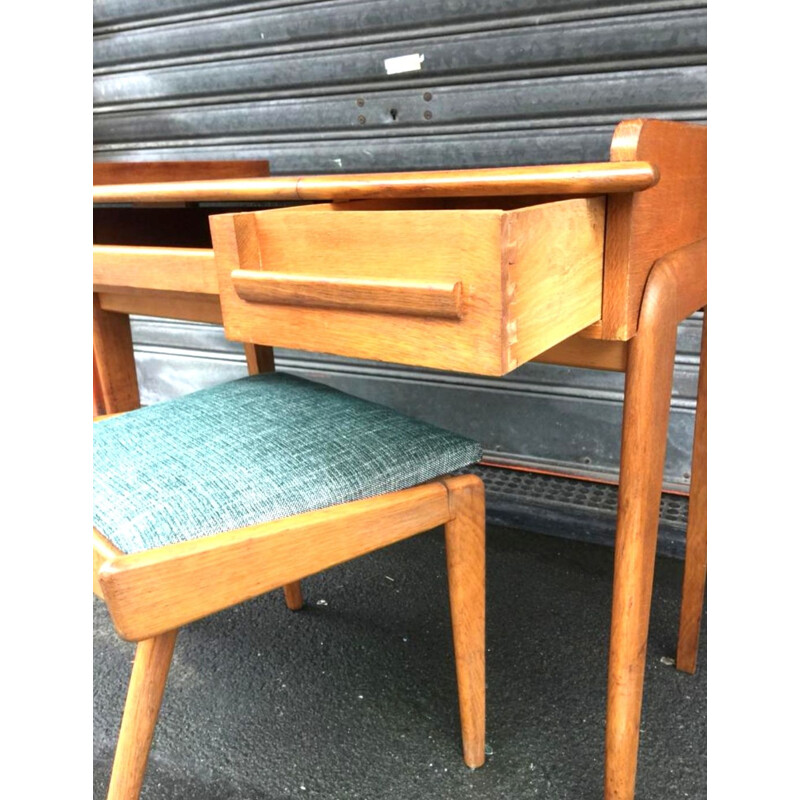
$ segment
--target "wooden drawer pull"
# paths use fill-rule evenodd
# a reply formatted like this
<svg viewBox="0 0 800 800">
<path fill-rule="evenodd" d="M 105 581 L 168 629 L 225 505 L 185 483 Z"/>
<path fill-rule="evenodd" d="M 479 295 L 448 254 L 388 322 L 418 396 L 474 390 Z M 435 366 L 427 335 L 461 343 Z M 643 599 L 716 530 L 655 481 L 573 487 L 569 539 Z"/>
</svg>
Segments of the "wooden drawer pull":
<svg viewBox="0 0 800 800">
<path fill-rule="evenodd" d="M 376 280 L 321 277 L 249 270 L 233 270 L 231 275 L 234 288 L 239 297 L 250 302 L 398 314 L 440 318 L 457 319 L 462 316 L 462 282 L 425 282 L 385 279 Z"/>
</svg>

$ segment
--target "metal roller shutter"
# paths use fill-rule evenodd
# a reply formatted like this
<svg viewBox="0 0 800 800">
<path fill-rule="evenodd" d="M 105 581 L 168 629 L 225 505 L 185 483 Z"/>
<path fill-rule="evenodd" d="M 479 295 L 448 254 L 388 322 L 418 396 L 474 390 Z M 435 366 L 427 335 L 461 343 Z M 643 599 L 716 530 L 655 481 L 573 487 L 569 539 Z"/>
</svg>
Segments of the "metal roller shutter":
<svg viewBox="0 0 800 800">
<path fill-rule="evenodd" d="M 268 158 L 274 174 L 516 165 L 606 160 L 614 124 L 624 117 L 645 116 L 704 122 L 706 113 L 706 4 L 680 1 L 618 3 L 584 0 L 497 0 L 480 4 L 463 0 L 348 0 L 222 3 L 211 0 L 170 0 L 154 4 L 136 0 L 95 0 L 94 146 L 96 160 Z M 278 351 L 278 365 L 481 439 L 492 462 L 614 481 L 618 468 L 623 375 L 528 363 L 501 379 L 442 373 L 300 352 Z M 134 320 L 134 338 L 144 402 L 153 402 L 246 373 L 242 351 L 213 326 L 141 318 Z M 701 321 L 699 313 L 680 327 L 664 488 L 688 489 Z M 419 69 L 388 75 L 385 59 L 417 54 Z"/>
</svg>

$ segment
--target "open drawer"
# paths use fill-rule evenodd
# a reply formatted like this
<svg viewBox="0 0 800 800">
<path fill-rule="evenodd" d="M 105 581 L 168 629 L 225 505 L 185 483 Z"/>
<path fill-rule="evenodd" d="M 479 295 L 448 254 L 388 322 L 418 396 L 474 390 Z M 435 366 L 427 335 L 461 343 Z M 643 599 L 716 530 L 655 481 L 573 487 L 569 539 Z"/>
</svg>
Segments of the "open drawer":
<svg viewBox="0 0 800 800">
<path fill-rule="evenodd" d="M 489 375 L 502 375 L 600 319 L 601 307 L 605 196 L 539 202 L 525 207 L 512 207 L 530 199 L 467 201 L 448 200 L 372 201 L 311 205 L 210 217 L 225 333 L 229 338 L 247 342 Z"/>
</svg>

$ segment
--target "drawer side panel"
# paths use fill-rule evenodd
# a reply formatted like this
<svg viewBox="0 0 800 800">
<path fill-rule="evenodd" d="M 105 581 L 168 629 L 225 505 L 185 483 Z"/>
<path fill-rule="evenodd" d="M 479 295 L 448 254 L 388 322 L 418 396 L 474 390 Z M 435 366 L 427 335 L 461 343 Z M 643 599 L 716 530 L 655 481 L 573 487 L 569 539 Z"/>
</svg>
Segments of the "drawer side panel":
<svg viewBox="0 0 800 800">
<path fill-rule="evenodd" d="M 510 305 L 506 327 L 506 371 L 510 371 L 601 318 L 605 197 L 561 201 L 509 212 L 505 215 L 504 228 L 507 236 L 505 254 L 507 278 L 505 290 Z"/>
</svg>

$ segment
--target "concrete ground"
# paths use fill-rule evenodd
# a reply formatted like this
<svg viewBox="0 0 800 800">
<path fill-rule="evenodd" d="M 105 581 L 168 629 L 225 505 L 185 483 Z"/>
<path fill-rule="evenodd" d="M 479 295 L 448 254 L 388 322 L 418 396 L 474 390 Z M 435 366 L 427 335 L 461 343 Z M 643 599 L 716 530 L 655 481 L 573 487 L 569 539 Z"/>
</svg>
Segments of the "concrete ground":
<svg viewBox="0 0 800 800">
<path fill-rule="evenodd" d="M 489 754 L 485 767 L 472 772 L 461 762 L 456 693 L 441 528 L 303 581 L 307 607 L 299 613 L 286 610 L 279 590 L 186 627 L 179 635 L 142 794 L 143 800 L 303 799 L 377 800 L 535 798 L 578 800 L 602 797 L 606 672 L 613 552 L 609 548 L 491 526 L 487 533 L 487 737 Z M 670 663 L 676 644 L 682 561 L 658 559 L 646 670 L 636 799 L 706 798 L 706 658 L 704 626 L 697 675 L 682 675 Z M 102 602 L 94 600 L 94 798 L 104 799 L 134 648 L 116 636 Z"/>
</svg>

